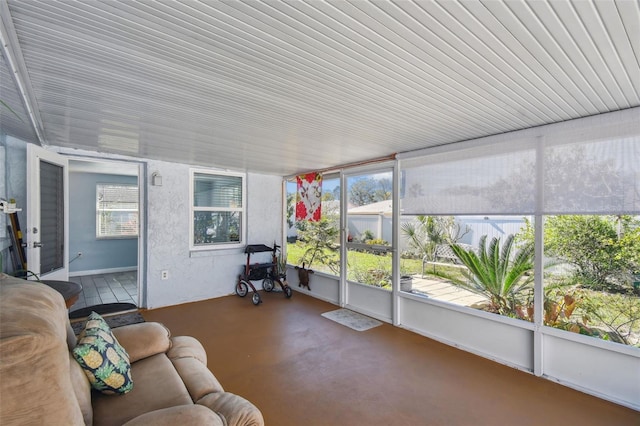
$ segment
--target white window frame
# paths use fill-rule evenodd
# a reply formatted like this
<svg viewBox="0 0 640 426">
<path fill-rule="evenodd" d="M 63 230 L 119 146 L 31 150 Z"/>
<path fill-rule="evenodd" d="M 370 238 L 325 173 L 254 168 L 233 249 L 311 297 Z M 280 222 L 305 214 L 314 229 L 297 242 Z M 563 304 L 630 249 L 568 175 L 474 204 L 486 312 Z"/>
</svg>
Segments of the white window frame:
<svg viewBox="0 0 640 426">
<path fill-rule="evenodd" d="M 190 170 L 189 187 L 190 213 L 189 220 L 189 245 L 190 251 L 201 251 L 227 249 L 244 247 L 246 243 L 247 224 L 246 201 L 247 192 L 246 173 L 191 168 Z M 242 194 L 242 205 L 239 207 L 231 207 L 225 208 L 215 207 L 195 206 L 194 193 L 195 183 L 194 179 L 196 174 L 204 174 L 212 176 L 231 176 L 241 178 L 242 182 L 241 186 Z M 238 242 L 228 242 L 204 244 L 195 245 L 194 240 L 194 231 L 195 213 L 199 211 L 224 212 L 224 211 L 235 212 L 240 212 L 241 222 L 239 240 Z"/>
<path fill-rule="evenodd" d="M 139 188 L 138 184 L 124 183 L 110 183 L 98 182 L 96 185 L 96 239 L 125 239 L 138 238 L 139 234 L 140 213 L 139 198 Z M 136 200 L 137 205 L 136 209 L 101 209 L 100 206 L 101 201 L 97 198 L 101 187 L 135 187 L 138 192 L 138 196 Z M 102 234 L 101 229 L 101 213 L 104 211 L 118 211 L 135 213 L 137 216 L 137 225 L 135 229 L 135 234 Z"/>
</svg>

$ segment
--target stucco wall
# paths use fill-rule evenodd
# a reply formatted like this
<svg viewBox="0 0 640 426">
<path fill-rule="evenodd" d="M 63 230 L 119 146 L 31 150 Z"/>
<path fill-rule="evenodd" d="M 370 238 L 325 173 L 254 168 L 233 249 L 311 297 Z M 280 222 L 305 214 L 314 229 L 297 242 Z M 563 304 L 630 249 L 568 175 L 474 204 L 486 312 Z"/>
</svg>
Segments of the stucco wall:
<svg viewBox="0 0 640 426">
<path fill-rule="evenodd" d="M 201 252 L 189 252 L 189 223 L 190 219 L 189 192 L 189 165 L 155 161 L 148 161 L 148 175 L 157 172 L 162 176 L 162 186 L 151 186 L 147 184 L 148 195 L 147 286 L 147 308 L 153 308 L 223 296 L 234 292 L 235 281 L 246 259 L 243 249 L 214 250 Z M 270 244 L 276 241 L 281 245 L 282 213 L 281 177 L 248 173 L 247 178 L 247 243 L 252 244 L 261 243 Z M 170 277 L 163 281 L 160 274 L 164 270 L 168 271 Z"/>
</svg>

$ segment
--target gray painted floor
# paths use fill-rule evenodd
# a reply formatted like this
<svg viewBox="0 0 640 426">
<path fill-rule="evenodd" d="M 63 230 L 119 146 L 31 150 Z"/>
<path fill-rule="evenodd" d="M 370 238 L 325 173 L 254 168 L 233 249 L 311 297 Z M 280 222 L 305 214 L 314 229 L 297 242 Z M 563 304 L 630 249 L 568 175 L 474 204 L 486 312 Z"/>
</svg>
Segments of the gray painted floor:
<svg viewBox="0 0 640 426">
<path fill-rule="evenodd" d="M 138 294 L 137 285 L 137 271 L 129 271 L 114 273 L 72 277 L 68 280 L 81 284 L 83 288 L 78 300 L 75 304 L 71 306 L 70 312 L 90 306 L 111 303 L 131 303 L 137 305 Z"/>
</svg>

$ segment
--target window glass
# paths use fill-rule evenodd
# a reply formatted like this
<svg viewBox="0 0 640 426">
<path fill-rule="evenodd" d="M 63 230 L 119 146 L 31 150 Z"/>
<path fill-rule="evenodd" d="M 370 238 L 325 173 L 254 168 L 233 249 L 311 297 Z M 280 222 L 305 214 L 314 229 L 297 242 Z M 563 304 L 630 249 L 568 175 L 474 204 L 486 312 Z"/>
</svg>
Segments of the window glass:
<svg viewBox="0 0 640 426">
<path fill-rule="evenodd" d="M 239 245 L 243 244 L 243 236 L 245 184 L 245 180 L 242 174 L 198 172 L 192 171 L 192 225 L 191 248 L 201 248 Z"/>
<path fill-rule="evenodd" d="M 96 228 L 96 234 L 98 238 L 115 238 L 134 237 L 138 235 L 138 185 L 98 183 L 96 188 L 97 200 L 96 215 L 97 213 Z"/>
<path fill-rule="evenodd" d="M 544 325 L 628 345 L 640 346 L 640 217 L 628 215 L 557 215 L 545 217 L 544 236 L 544 250 L 552 265 L 545 274 L 544 289 Z"/>
<path fill-rule="evenodd" d="M 392 290 L 392 253 L 391 244 L 393 237 L 392 214 L 393 207 L 392 192 L 392 171 L 381 171 L 355 175 L 347 177 L 347 197 L 348 201 L 347 218 L 347 280 L 388 290 Z"/>
<path fill-rule="evenodd" d="M 422 296 L 520 319 L 533 320 L 534 258 L 533 240 L 528 238 L 532 217 L 495 215 L 489 216 L 416 216 L 402 215 L 400 230 L 401 274 L 404 278 L 400 290 Z"/>
</svg>

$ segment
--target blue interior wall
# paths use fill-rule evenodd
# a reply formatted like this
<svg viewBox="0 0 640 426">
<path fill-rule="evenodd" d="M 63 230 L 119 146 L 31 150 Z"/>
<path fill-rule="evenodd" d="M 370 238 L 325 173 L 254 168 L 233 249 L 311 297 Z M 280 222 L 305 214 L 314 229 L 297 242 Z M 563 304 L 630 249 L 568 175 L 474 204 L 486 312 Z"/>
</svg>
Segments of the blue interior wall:
<svg viewBox="0 0 640 426">
<path fill-rule="evenodd" d="M 137 263 L 138 238 L 117 239 L 96 239 L 96 183 L 118 183 L 137 184 L 137 177 L 129 176 L 75 172 L 69 172 L 69 258 L 73 259 L 69 265 L 69 272 L 99 271 L 115 269 L 135 268 Z M 82 252 L 82 256 L 77 258 L 77 252 Z"/>
</svg>

